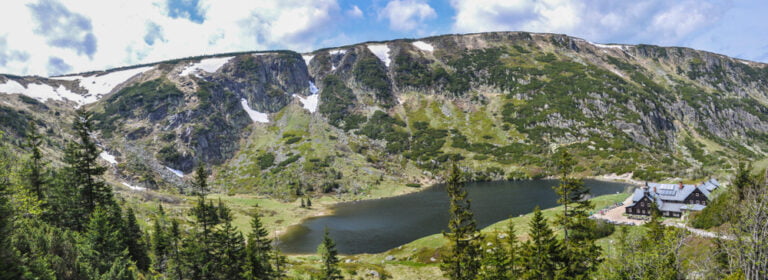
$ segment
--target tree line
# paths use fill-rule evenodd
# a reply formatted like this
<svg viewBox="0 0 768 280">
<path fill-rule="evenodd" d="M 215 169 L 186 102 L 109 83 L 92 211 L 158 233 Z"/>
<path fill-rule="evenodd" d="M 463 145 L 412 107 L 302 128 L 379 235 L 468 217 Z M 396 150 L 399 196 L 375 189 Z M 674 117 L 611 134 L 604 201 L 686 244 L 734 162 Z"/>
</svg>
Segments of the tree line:
<svg viewBox="0 0 768 280">
<path fill-rule="evenodd" d="M 42 151 L 43 138 L 32 129 L 26 143 L 27 155 L 17 155 L 8 146 L 0 145 L 0 279 L 279 279 L 285 276 L 285 259 L 272 244 L 258 214 L 252 216 L 250 233 L 246 235 L 232 225 L 233 216 L 229 208 L 219 201 L 217 205 L 206 197 L 209 191 L 205 167 L 200 163 L 194 178 L 193 189 L 196 200 L 188 214 L 193 222 L 187 223 L 168 216 L 160 204 L 146 232 L 140 227 L 133 209 L 128 207 L 112 194 L 112 189 L 101 177 L 107 169 L 97 162 L 100 151 L 93 137 L 93 123 L 91 113 L 79 109 L 73 122 L 74 139 L 67 142 L 61 167 L 50 166 Z"/>
<path fill-rule="evenodd" d="M 502 236 L 485 236 L 477 229 L 459 168 L 453 164 L 446 181 L 450 202 L 449 231 L 443 234 L 449 242 L 447 252 L 443 254 L 441 268 L 445 277 L 456 280 L 525 279 L 664 279 L 746 279 L 751 280 L 768 279 L 768 171 L 763 177 L 750 174 L 751 167 L 740 166 L 730 187 L 714 201 L 727 206 L 714 207 L 693 218 L 694 222 L 698 219 L 715 220 L 714 225 L 727 227 L 717 238 L 711 239 L 713 246 L 699 245 L 709 257 L 702 259 L 694 259 L 682 253 L 684 246 L 694 238 L 687 230 L 663 225 L 661 212 L 654 206 L 649 221 L 632 234 L 629 226 L 621 226 L 614 239 L 615 243 L 602 249 L 596 242 L 599 238 L 613 234 L 613 227 L 606 231 L 595 220 L 588 218 L 594 206 L 588 199 L 589 191 L 581 180 L 571 175 L 576 162 L 567 152 L 559 152 L 553 161 L 561 182 L 553 188 L 559 197 L 558 202 L 562 207 L 550 223 L 538 207 L 534 209 L 525 241 L 519 241 L 514 223 L 510 222 Z"/>
</svg>

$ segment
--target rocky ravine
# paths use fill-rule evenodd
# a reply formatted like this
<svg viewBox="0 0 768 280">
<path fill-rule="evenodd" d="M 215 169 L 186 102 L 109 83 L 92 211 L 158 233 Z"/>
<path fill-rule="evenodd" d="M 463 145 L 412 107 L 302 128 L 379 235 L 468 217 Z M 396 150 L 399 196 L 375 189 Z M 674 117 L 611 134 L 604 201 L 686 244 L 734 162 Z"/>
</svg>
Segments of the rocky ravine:
<svg viewBox="0 0 768 280">
<path fill-rule="evenodd" d="M 177 60 L 99 72 L 52 78 L 0 76 L 1 125 L 9 141 L 19 144 L 32 119 L 47 137 L 50 148 L 64 146 L 74 108 L 81 107 L 94 113 L 107 162 L 114 165 L 113 179 L 130 185 L 151 188 L 183 188 L 186 177 L 200 161 L 214 167 L 217 185 L 227 191 L 260 192 L 289 197 L 306 192 L 343 192 L 366 193 L 380 185 L 428 182 L 439 176 L 443 162 L 458 159 L 475 180 L 546 176 L 549 156 L 559 147 L 566 147 L 583 160 L 577 170 L 586 174 L 633 173 L 640 179 L 656 179 L 671 176 L 693 176 L 730 168 L 737 159 L 764 158 L 768 136 L 768 66 L 692 49 L 636 45 L 602 45 L 563 35 L 516 32 L 499 32 L 365 43 L 300 54 L 288 51 L 226 54 Z"/>
</svg>

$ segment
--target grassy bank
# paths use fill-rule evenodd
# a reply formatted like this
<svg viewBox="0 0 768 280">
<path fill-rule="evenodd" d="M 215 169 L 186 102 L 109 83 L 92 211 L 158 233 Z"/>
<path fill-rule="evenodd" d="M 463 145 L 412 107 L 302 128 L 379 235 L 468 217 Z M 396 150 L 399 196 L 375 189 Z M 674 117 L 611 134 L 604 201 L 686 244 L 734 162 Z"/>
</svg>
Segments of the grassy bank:
<svg viewBox="0 0 768 280">
<path fill-rule="evenodd" d="M 416 240 L 385 252 L 377 254 L 363 254 L 343 256 L 341 267 L 347 277 L 356 278 L 370 274 L 374 271 L 380 275 L 386 275 L 395 279 L 443 279 L 439 266 L 441 253 L 447 243 L 441 234 L 434 234 Z M 516 227 L 519 239 L 523 240 L 527 239 L 528 224 L 533 214 L 523 215 L 500 221 L 481 230 L 485 236 L 497 236 L 506 230 L 508 223 L 513 223 Z M 299 279 L 309 279 L 308 275 L 318 270 L 321 261 L 317 256 L 305 255 L 297 255 L 288 257 L 293 264 L 289 276 Z M 622 201 L 627 198 L 627 193 L 599 196 L 592 199 L 597 209 Z M 542 210 L 545 217 L 551 221 L 556 214 L 563 210 L 561 206 Z M 613 240 L 615 234 L 599 240 L 600 246 L 608 246 Z M 631 227 L 632 230 L 642 230 L 637 227 Z M 391 260 L 387 260 L 388 256 Z"/>
</svg>

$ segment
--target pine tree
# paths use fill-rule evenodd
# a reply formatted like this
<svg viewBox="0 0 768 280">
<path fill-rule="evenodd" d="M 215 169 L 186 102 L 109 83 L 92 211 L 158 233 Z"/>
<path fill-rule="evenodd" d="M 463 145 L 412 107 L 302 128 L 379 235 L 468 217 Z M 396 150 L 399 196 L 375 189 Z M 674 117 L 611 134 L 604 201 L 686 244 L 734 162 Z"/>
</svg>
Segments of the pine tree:
<svg viewBox="0 0 768 280">
<path fill-rule="evenodd" d="M 216 265 L 213 274 L 216 279 L 239 279 L 244 272 L 244 261 L 246 257 L 246 253 L 244 239 L 241 232 L 231 224 L 232 218 L 228 209 L 224 205 L 220 205 L 220 219 L 224 221 L 223 225 L 214 233 L 214 240 L 213 255 Z"/>
<path fill-rule="evenodd" d="M 523 245 L 521 260 L 523 270 L 522 279 L 554 279 L 560 257 L 560 246 L 551 228 L 547 225 L 547 221 L 540 210 L 537 206 L 534 210 L 533 217 L 529 224 L 530 229 L 529 234 L 529 239 Z"/>
<path fill-rule="evenodd" d="M 36 196 L 39 201 L 44 201 L 45 199 L 44 190 L 47 179 L 45 175 L 45 163 L 44 163 L 41 149 L 42 143 L 42 136 L 38 133 L 34 122 L 30 122 L 30 131 L 27 137 L 27 143 L 26 145 L 30 153 L 30 157 L 23 175 L 27 180 L 29 190 Z"/>
<path fill-rule="evenodd" d="M 197 168 L 193 185 L 194 192 L 197 197 L 197 201 L 191 210 L 191 214 L 195 217 L 195 232 L 182 242 L 181 253 L 183 261 L 183 266 L 184 278 L 203 279 L 211 279 L 215 277 L 218 263 L 216 262 L 213 250 L 216 245 L 213 234 L 215 226 L 221 222 L 219 215 L 224 213 L 228 214 L 228 209 L 214 206 L 212 201 L 206 202 L 206 196 L 208 192 L 207 178 L 204 165 L 200 163 Z"/>
<path fill-rule="evenodd" d="M 101 280 L 130 280 L 137 279 L 136 273 L 131 268 L 132 264 L 127 257 L 118 257 L 112 264 L 108 271 L 107 271 L 98 278 Z"/>
<path fill-rule="evenodd" d="M 57 226 L 79 231 L 84 229 L 88 218 L 80 201 L 80 193 L 74 178 L 68 175 L 75 171 L 70 167 L 65 167 L 61 170 L 58 170 L 53 173 L 49 195 L 47 198 L 47 210 L 44 214 L 44 219 L 50 223 Z"/>
<path fill-rule="evenodd" d="M 252 231 L 248 236 L 248 240 L 246 250 L 246 266 L 247 270 L 245 279 L 270 279 L 274 277 L 275 272 L 270 262 L 272 248 L 270 239 L 268 239 L 268 233 L 261 221 L 260 215 L 258 213 L 253 216 L 251 221 Z"/>
<path fill-rule="evenodd" d="M 305 208 L 306 207 L 305 202 L 303 198 L 300 198 L 300 206 L 301 208 Z"/>
<path fill-rule="evenodd" d="M 441 268 L 446 276 L 453 280 L 474 279 L 476 276 L 480 267 L 479 256 L 480 258 L 480 250 L 478 242 L 479 235 L 473 215 L 470 209 L 470 202 L 467 198 L 467 193 L 464 186 L 459 169 L 454 162 L 449 175 L 446 188 L 450 198 L 450 218 L 448 227 L 450 232 L 443 234 L 449 241 L 451 251 L 444 256 Z"/>
<path fill-rule="evenodd" d="M 321 257 L 323 262 L 321 270 L 322 272 L 321 279 L 325 280 L 329 280 L 342 279 L 341 272 L 338 267 L 339 263 L 338 254 L 335 245 L 334 241 L 330 238 L 328 229 L 326 226 L 325 230 L 323 240 L 318 249 L 318 253 Z"/>
<path fill-rule="evenodd" d="M 220 208 L 214 207 L 212 203 L 206 203 L 206 196 L 208 192 L 207 179 L 204 165 L 201 162 L 198 166 L 195 176 L 193 187 L 197 196 L 197 203 L 192 209 L 192 214 L 196 219 L 197 224 L 201 229 L 204 246 L 208 247 L 209 243 L 209 238 L 211 234 L 212 227 L 219 223 L 218 212 Z"/>
<path fill-rule="evenodd" d="M 77 141 L 68 143 L 65 153 L 65 162 L 69 166 L 67 176 L 71 176 L 73 182 L 77 187 L 80 193 L 79 198 L 83 209 L 83 213 L 87 216 L 93 212 L 97 205 L 106 205 L 114 202 L 112 196 L 111 188 L 99 178 L 106 171 L 106 167 L 100 166 L 97 161 L 100 151 L 91 135 L 93 130 L 92 113 L 80 109 L 76 111 L 76 116 L 73 124 L 73 128 L 77 137 Z"/>
<path fill-rule="evenodd" d="M 12 222 L 14 216 L 9 201 L 10 192 L 8 191 L 10 183 L 10 176 L 9 172 L 11 169 L 0 166 L 0 275 L 0 279 L 17 279 L 21 278 L 21 270 L 18 263 L 18 256 L 15 255 L 14 250 L 9 250 L 10 246 L 10 237 L 13 230 L 13 226 Z M 5 146 L 0 143 L 0 165 L 5 165 L 12 163 L 10 154 Z M 2 132 L 0 132 L 0 140 L 2 140 Z"/>
<path fill-rule="evenodd" d="M 149 269 L 150 261 L 149 257 L 147 253 L 147 248 L 143 233 L 138 224 L 133 209 L 129 207 L 126 212 L 125 225 L 123 230 L 124 242 L 128 250 L 130 259 L 135 263 L 137 267 L 143 271 L 147 271 Z"/>
<path fill-rule="evenodd" d="M 487 243 L 482 254 L 480 269 L 476 279 L 481 280 L 494 280 L 509 279 L 509 272 L 511 268 L 511 264 L 509 256 L 503 245 L 495 235 L 491 240 L 493 241 Z"/>
<path fill-rule="evenodd" d="M 507 256 L 509 260 L 508 275 L 507 273 L 508 279 L 518 279 L 522 273 L 521 262 L 521 245 L 517 237 L 517 232 L 514 224 L 510 218 L 507 228 L 506 232 L 507 238 Z"/>
<path fill-rule="evenodd" d="M 740 162 L 736 174 L 734 181 L 733 179 L 733 184 L 735 188 L 738 195 L 739 201 L 743 201 L 749 189 L 754 185 L 754 181 L 749 171 L 753 169 L 751 165 L 752 164 L 746 165 L 742 162 Z"/>
<path fill-rule="evenodd" d="M 589 190 L 580 179 L 571 177 L 570 173 L 576 162 L 567 151 L 561 151 L 556 163 L 560 177 L 560 184 L 554 188 L 559 197 L 558 201 L 563 207 L 563 211 L 556 216 L 555 223 L 563 229 L 563 255 L 561 268 L 558 272 L 557 278 L 584 279 L 596 270 L 600 262 L 600 249 L 595 243 L 593 232 L 596 226 L 595 220 L 589 219 L 589 213 L 594 207 L 592 202 L 588 200 Z"/>
<path fill-rule="evenodd" d="M 307 199 L 306 203 L 307 202 L 306 204 L 307 208 L 311 208 L 312 206 L 311 198 L 308 196 L 307 195 Z"/>
<path fill-rule="evenodd" d="M 128 258 L 128 252 L 123 240 L 123 236 L 121 236 L 123 226 L 119 210 L 114 207 L 106 208 L 100 206 L 95 209 L 91 216 L 90 221 L 84 234 L 85 238 L 90 250 L 89 254 L 89 261 L 93 264 L 99 274 L 105 273 L 111 269 L 112 263 L 116 262 L 120 258 Z"/>
<path fill-rule="evenodd" d="M 167 224 L 165 213 L 161 204 L 160 203 L 157 216 L 154 220 L 151 236 L 151 246 L 154 257 L 153 265 L 155 270 L 161 273 L 165 272 L 170 254 L 171 254 L 171 237 L 166 228 Z"/>
<path fill-rule="evenodd" d="M 181 235 L 178 222 L 174 219 L 175 220 L 171 220 L 171 225 L 168 237 L 169 237 L 169 254 L 167 266 L 167 270 L 169 275 L 168 279 L 175 279 L 179 280 L 183 279 L 183 268 L 184 262 L 182 254 Z"/>
</svg>

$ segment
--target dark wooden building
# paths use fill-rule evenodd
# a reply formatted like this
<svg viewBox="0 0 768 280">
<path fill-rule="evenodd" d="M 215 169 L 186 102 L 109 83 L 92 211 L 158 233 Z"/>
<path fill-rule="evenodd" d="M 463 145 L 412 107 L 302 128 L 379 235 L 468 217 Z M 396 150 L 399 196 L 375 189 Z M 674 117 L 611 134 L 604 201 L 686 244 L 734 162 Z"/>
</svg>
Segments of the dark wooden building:
<svg viewBox="0 0 768 280">
<path fill-rule="evenodd" d="M 676 184 L 647 183 L 643 186 L 635 190 L 632 197 L 632 203 L 626 206 L 626 214 L 635 215 L 651 215 L 651 209 L 654 205 L 660 210 L 663 216 L 668 217 L 681 217 L 684 211 L 700 211 L 707 205 L 710 199 L 710 193 L 719 187 L 719 182 L 713 178 L 701 184 L 689 185 L 680 183 Z"/>
</svg>

